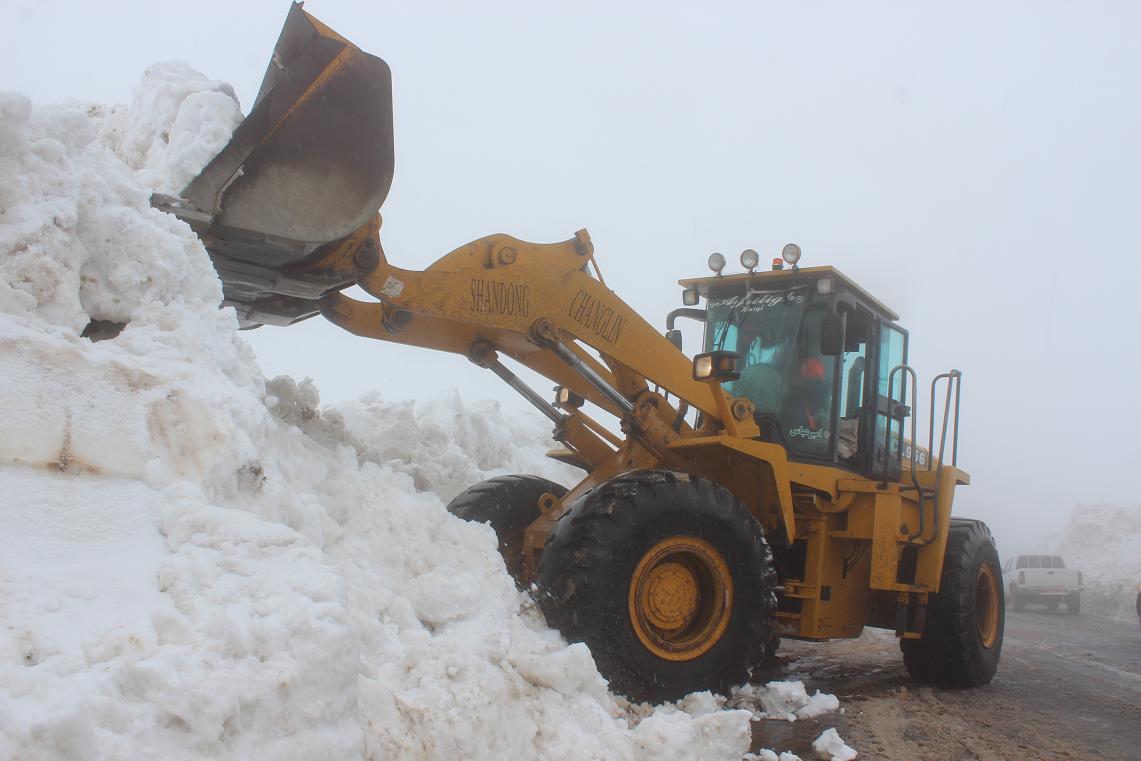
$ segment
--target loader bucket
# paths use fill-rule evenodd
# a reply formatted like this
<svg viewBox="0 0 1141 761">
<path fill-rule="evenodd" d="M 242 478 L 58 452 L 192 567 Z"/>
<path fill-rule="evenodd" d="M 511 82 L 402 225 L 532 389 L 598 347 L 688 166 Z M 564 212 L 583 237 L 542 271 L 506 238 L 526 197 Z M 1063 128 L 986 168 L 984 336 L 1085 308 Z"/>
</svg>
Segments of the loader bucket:
<svg viewBox="0 0 1141 761">
<path fill-rule="evenodd" d="M 287 324 L 317 312 L 313 300 L 332 288 L 349 286 L 354 280 L 345 274 L 342 283 L 329 282 L 328 267 L 315 282 L 306 282 L 305 264 L 322 258 L 332 243 L 345 239 L 375 219 L 390 187 L 394 163 L 390 71 L 385 61 L 364 52 L 293 3 L 280 34 L 257 97 L 247 117 L 236 128 L 229 143 L 176 198 L 157 196 L 151 202 L 188 222 L 202 238 L 220 274 L 228 304 L 236 306 L 246 327 L 263 322 Z M 254 301 L 290 305 L 275 319 L 248 319 L 242 311 L 256 311 Z"/>
</svg>

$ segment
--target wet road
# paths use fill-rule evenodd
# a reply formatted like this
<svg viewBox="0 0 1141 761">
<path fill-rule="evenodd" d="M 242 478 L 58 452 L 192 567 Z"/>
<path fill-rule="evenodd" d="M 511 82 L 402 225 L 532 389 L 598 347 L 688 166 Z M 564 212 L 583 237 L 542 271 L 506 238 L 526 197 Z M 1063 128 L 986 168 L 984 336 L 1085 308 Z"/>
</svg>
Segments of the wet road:
<svg viewBox="0 0 1141 761">
<path fill-rule="evenodd" d="M 1124 623 L 1087 614 L 1075 616 L 1031 607 L 1019 614 L 1008 610 L 1002 662 L 993 683 L 981 689 L 961 691 L 924 688 L 911 681 L 904 669 L 896 640 L 888 633 L 869 630 L 859 640 L 817 644 L 784 642 L 777 667 L 757 680 L 792 679 L 803 680 L 810 693 L 819 690 L 837 695 L 845 712 L 797 722 L 762 721 L 754 723 L 754 746 L 793 751 L 803 758 L 814 758 L 810 743 L 826 728 L 835 726 L 843 738 L 866 759 L 941 761 L 955 759 L 1097 759 L 1129 761 L 1141 760 L 1141 628 L 1136 620 Z"/>
</svg>

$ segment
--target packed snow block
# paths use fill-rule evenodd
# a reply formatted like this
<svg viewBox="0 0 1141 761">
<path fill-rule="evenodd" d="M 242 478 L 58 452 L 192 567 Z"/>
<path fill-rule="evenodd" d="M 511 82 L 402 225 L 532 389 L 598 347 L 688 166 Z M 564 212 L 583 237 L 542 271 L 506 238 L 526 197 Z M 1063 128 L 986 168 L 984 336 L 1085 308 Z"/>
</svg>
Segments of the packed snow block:
<svg viewBox="0 0 1141 761">
<path fill-rule="evenodd" d="M 137 412 L 142 394 L 152 381 L 144 371 L 114 363 L 101 363 L 83 355 L 81 340 L 29 330 L 12 322 L 0 330 L 0 413 L 4 420 L 5 435 L 0 438 L 0 461 L 45 467 L 68 473 L 82 472 L 140 478 L 149 455 L 148 434 L 143 418 Z"/>
</svg>

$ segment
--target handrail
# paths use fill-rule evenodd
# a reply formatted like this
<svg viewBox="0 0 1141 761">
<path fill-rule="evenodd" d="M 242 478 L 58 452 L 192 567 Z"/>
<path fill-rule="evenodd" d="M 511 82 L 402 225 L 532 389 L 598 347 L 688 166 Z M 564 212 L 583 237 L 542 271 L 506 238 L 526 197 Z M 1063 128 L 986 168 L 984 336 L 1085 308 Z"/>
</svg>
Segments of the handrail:
<svg viewBox="0 0 1141 761">
<path fill-rule="evenodd" d="M 903 417 L 911 416 L 910 459 L 910 469 L 913 485 L 916 491 L 918 506 L 918 525 L 917 530 L 908 534 L 908 541 L 914 541 L 925 533 L 924 491 L 919 483 L 916 468 L 916 417 L 908 406 L 902 402 L 895 402 L 894 397 L 895 380 L 897 372 L 901 374 L 901 393 L 906 393 L 906 378 L 911 377 L 911 398 L 917 398 L 917 375 L 914 369 L 908 365 L 899 365 L 890 370 L 888 382 L 888 398 L 892 404 L 885 429 L 885 458 L 882 484 L 886 485 L 888 473 L 887 463 L 890 452 L 890 440 L 893 422 L 896 418 L 900 418 L 900 446 L 901 468 L 904 425 Z"/>
<path fill-rule="evenodd" d="M 947 388 L 944 402 L 938 459 L 939 465 L 936 474 L 933 499 L 935 508 L 934 517 L 934 534 L 932 541 L 938 534 L 938 501 L 941 491 L 945 465 L 944 460 L 947 431 L 950 412 L 952 385 L 955 391 L 954 402 L 954 423 L 952 431 L 952 465 L 957 466 L 957 446 L 961 384 L 961 371 L 954 369 L 933 377 L 931 385 L 929 425 L 928 471 L 932 466 L 932 459 L 934 435 L 935 397 L 937 385 L 941 379 L 947 379 Z"/>
<path fill-rule="evenodd" d="M 945 449 L 947 431 L 951 400 L 952 385 L 955 391 L 954 402 L 954 424 L 952 430 L 952 465 L 957 467 L 957 446 L 961 384 L 961 371 L 953 369 L 933 377 L 931 385 L 929 427 L 929 443 L 928 450 L 929 454 L 933 452 L 935 404 L 935 396 L 937 384 L 940 380 L 947 379 L 947 391 L 945 397 L 940 439 L 939 460 L 942 466 Z M 931 470 L 931 461 L 929 456 L 928 469 Z"/>
</svg>

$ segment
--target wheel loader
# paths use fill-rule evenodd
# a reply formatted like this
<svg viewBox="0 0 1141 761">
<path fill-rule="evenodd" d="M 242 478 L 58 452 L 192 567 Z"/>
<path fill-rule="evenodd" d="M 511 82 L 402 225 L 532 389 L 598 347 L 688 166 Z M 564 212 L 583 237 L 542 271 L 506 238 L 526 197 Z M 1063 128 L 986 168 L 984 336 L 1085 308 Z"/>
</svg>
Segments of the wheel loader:
<svg viewBox="0 0 1141 761">
<path fill-rule="evenodd" d="M 185 221 L 203 240 L 242 328 L 290 325 L 317 314 L 362 337 L 451 352 L 493 373 L 551 421 L 558 448 L 548 454 L 585 472 L 570 488 L 528 475 L 506 476 L 472 486 L 449 505 L 454 515 L 492 525 L 509 571 L 568 640 L 586 642 L 611 689 L 636 701 L 667 701 L 697 690 L 728 691 L 769 658 L 780 639 L 856 638 L 866 626 L 895 630 L 908 672 L 923 683 L 968 688 L 989 683 L 997 667 L 1003 638 L 1004 608 L 996 544 L 984 523 L 951 516 L 955 488 L 970 481 L 957 462 L 960 372 L 937 375 L 927 396 L 927 447 L 916 438 L 918 379 L 907 363 L 909 336 L 890 309 L 832 266 L 801 267 L 795 244 L 765 269 L 751 249 L 741 256 L 741 272 L 727 274 L 723 255 L 710 256 L 711 275 L 681 281 L 683 306 L 668 315 L 664 335 L 609 289 L 585 229 L 564 242 L 536 245 L 499 233 L 462 245 L 420 272 L 394 266 L 381 248 L 379 211 L 392 181 L 394 149 L 389 68 L 293 4 L 256 100 L 229 143 L 177 197 L 156 195 L 151 203 Z M 705 333 L 701 353 L 683 354 L 678 320 L 696 321 Z M 557 384 L 552 398 L 537 393 L 510 368 L 524 366 Z M 358 284 L 371 299 L 350 298 L 343 290 Z"/>
</svg>

